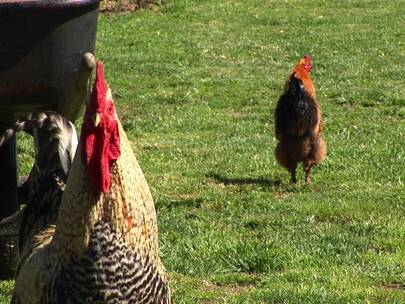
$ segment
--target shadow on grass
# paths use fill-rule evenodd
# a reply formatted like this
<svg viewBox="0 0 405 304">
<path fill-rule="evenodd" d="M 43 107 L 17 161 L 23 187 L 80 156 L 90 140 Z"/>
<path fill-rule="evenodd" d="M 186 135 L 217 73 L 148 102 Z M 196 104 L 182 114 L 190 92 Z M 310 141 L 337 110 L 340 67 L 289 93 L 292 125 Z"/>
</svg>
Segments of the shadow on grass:
<svg viewBox="0 0 405 304">
<path fill-rule="evenodd" d="M 273 179 L 259 178 L 229 178 L 222 176 L 218 174 L 208 174 L 207 176 L 214 179 L 219 183 L 223 183 L 225 185 L 257 185 L 265 187 L 277 187 L 281 185 L 281 181 L 280 179 L 276 179 L 272 180 Z"/>
<path fill-rule="evenodd" d="M 165 208 L 170 211 L 170 210 L 175 209 L 182 208 L 193 209 L 197 209 L 201 208 L 203 202 L 203 198 L 196 198 L 194 199 L 186 199 L 170 200 L 172 199 L 166 200 L 158 200 L 155 202 L 155 206 L 156 210 L 161 210 L 159 209 Z"/>
<path fill-rule="evenodd" d="M 175 200 L 171 200 L 169 203 L 169 207 L 172 208 L 184 207 L 191 208 L 200 208 L 202 204 L 203 200 L 204 199 L 198 198 L 196 199 L 191 199 Z"/>
</svg>

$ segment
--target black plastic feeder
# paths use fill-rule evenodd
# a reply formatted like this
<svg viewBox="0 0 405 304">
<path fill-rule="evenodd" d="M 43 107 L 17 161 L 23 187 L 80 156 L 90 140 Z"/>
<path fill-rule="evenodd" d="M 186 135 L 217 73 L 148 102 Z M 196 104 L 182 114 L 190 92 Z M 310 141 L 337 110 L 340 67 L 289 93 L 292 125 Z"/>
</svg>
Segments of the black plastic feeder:
<svg viewBox="0 0 405 304">
<path fill-rule="evenodd" d="M 88 84 L 92 67 L 90 63 L 83 59 L 85 53 L 94 53 L 98 16 L 99 0 L 56 0 L 52 1 L 38 0 L 0 0 L 0 132 L 11 125 L 13 121 L 31 112 L 50 110 L 56 111 L 70 119 L 75 120 L 86 98 L 88 91 Z M 16 146 L 15 137 L 0 148 L 0 220 L 18 210 L 17 185 Z M 12 243 L 8 240 L 0 240 L 0 279 L 12 276 L 12 258 L 5 253 L 12 251 Z"/>
</svg>

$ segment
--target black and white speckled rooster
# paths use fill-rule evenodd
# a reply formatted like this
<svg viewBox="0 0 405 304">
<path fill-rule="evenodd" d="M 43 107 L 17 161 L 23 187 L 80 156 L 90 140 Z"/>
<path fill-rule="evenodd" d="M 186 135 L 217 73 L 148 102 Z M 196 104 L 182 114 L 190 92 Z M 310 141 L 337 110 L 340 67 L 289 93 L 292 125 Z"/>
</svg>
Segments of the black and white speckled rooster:
<svg viewBox="0 0 405 304">
<path fill-rule="evenodd" d="M 96 78 L 91 99 L 86 108 L 78 150 L 69 175 L 52 241 L 27 259 L 19 271 L 12 303 L 102 303 L 165 304 L 170 303 L 170 294 L 166 272 L 158 253 L 158 242 L 156 214 L 152 197 L 143 174 L 132 151 L 131 146 L 117 118 L 111 93 L 104 80 L 102 63 L 98 63 Z"/>
<path fill-rule="evenodd" d="M 60 115 L 54 112 L 41 112 L 30 114 L 18 121 L 10 128 L 4 131 L 0 139 L 0 145 L 7 140 L 18 131 L 24 131 L 33 135 L 34 140 L 35 156 L 34 165 L 28 178 L 20 190 L 26 192 L 24 201 L 26 204 L 24 208 L 0 222 L 0 236 L 18 236 L 19 258 L 17 272 L 18 277 L 19 269 L 24 263 L 25 259 L 35 252 L 37 248 L 49 243 L 53 235 L 64 188 L 78 143 L 76 132 L 73 124 Z"/>
</svg>

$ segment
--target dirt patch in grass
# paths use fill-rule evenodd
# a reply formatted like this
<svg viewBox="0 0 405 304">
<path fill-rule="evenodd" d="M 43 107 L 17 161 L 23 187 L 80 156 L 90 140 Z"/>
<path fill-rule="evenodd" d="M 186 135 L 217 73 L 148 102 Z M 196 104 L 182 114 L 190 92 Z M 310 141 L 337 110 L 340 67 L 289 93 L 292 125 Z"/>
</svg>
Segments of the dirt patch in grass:
<svg viewBox="0 0 405 304">
<path fill-rule="evenodd" d="M 204 290 L 217 291 L 229 294 L 233 294 L 238 293 L 236 294 L 246 293 L 255 288 L 255 284 L 251 282 L 246 282 L 237 284 L 233 283 L 232 284 L 220 283 L 215 283 L 215 284 L 208 282 L 205 281 L 202 286 Z"/>
<path fill-rule="evenodd" d="M 401 290 L 405 291 L 405 284 L 401 283 L 385 283 L 387 284 L 382 284 L 380 287 L 384 289 L 393 290 Z"/>
<path fill-rule="evenodd" d="M 162 5 L 164 1 L 162 0 L 103 0 L 100 4 L 100 11 L 103 12 L 113 13 L 126 12 L 132 12 L 137 10 L 141 8 L 153 8 L 157 6 Z"/>
</svg>

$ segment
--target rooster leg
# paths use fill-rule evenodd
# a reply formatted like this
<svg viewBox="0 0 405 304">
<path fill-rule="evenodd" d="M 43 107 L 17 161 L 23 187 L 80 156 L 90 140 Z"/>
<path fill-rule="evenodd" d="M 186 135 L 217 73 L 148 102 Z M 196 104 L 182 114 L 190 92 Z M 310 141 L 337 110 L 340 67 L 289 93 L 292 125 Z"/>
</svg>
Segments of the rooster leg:
<svg viewBox="0 0 405 304">
<path fill-rule="evenodd" d="M 312 180 L 311 176 L 310 175 L 310 171 L 312 167 L 314 164 L 314 162 L 310 161 L 306 160 L 308 161 L 304 161 L 304 167 L 305 179 L 305 183 L 307 184 L 311 184 Z"/>
<path fill-rule="evenodd" d="M 289 155 L 288 147 L 287 147 L 286 143 L 280 141 L 276 147 L 275 152 L 275 156 L 279 164 L 285 168 L 290 172 L 291 176 L 291 183 L 295 183 L 297 182 L 296 175 L 297 162 L 292 159 Z"/>
<path fill-rule="evenodd" d="M 307 184 L 311 184 L 312 182 L 312 177 L 309 175 L 305 175 L 305 183 Z"/>
<path fill-rule="evenodd" d="M 295 168 L 291 173 L 291 183 L 295 184 L 296 182 L 297 184 L 296 172 Z"/>
</svg>

